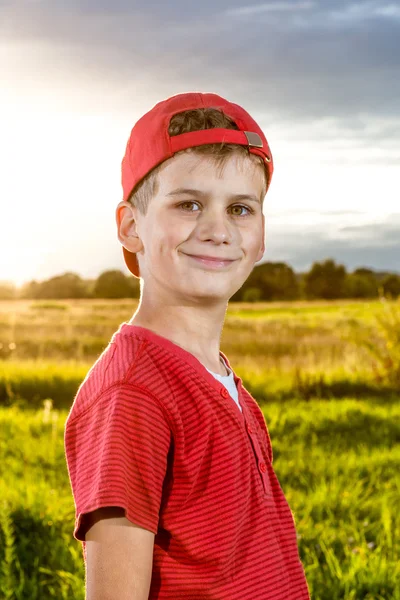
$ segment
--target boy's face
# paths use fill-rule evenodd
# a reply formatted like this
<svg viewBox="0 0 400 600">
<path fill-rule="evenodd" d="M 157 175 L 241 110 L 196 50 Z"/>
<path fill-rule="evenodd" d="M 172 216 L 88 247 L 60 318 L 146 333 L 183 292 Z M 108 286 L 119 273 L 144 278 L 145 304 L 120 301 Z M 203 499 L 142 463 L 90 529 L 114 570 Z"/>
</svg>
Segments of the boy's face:
<svg viewBox="0 0 400 600">
<path fill-rule="evenodd" d="M 265 185 L 261 166 L 253 162 L 250 158 L 234 155 L 230 157 L 221 174 L 212 159 L 193 153 L 181 153 L 164 163 L 158 175 L 158 191 L 150 201 L 146 215 L 142 215 L 135 207 L 131 207 L 133 218 L 129 232 L 132 237 L 119 237 L 128 250 L 137 251 L 141 276 L 146 287 L 161 286 L 163 293 L 170 292 L 176 297 L 225 302 L 240 288 L 254 267 L 254 263 L 262 258 L 264 251 L 264 219 L 261 202 L 265 192 Z"/>
</svg>

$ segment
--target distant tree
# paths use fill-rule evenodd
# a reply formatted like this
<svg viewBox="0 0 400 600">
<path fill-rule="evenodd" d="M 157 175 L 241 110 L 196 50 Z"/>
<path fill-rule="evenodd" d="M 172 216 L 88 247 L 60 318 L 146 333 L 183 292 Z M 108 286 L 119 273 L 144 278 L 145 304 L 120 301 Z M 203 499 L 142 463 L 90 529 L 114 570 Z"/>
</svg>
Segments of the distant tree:
<svg viewBox="0 0 400 600">
<path fill-rule="evenodd" d="M 379 285 L 381 285 L 383 280 L 387 278 L 389 276 L 394 275 L 392 274 L 398 275 L 398 273 L 389 272 L 385 271 L 376 271 L 375 274 L 377 280 Z"/>
<path fill-rule="evenodd" d="M 36 286 L 35 298 L 46 299 L 77 298 L 85 298 L 86 294 L 85 285 L 83 280 L 78 274 L 69 272 L 43 281 Z"/>
<path fill-rule="evenodd" d="M 84 282 L 79 275 L 69 272 L 58 276 L 56 276 L 42 282 L 31 281 L 22 288 L 21 293 L 22 296 L 27 298 L 46 299 L 71 299 L 82 298 L 86 296 Z"/>
<path fill-rule="evenodd" d="M 383 291 L 385 296 L 389 296 L 393 298 L 396 298 L 400 296 L 400 276 L 393 274 L 386 276 L 381 283 Z"/>
<path fill-rule="evenodd" d="M 378 296 L 378 283 L 376 277 L 368 273 L 361 272 L 365 270 L 360 270 L 347 275 L 345 283 L 345 296 L 349 298 L 373 298 Z"/>
<path fill-rule="evenodd" d="M 259 300 L 265 300 L 269 301 L 280 300 L 291 300 L 299 297 L 299 287 L 296 275 L 291 267 L 282 262 L 266 262 L 255 267 L 242 287 L 231 299 L 233 301 L 246 301 L 244 297 L 255 297 L 255 289 L 259 289 Z"/>
<path fill-rule="evenodd" d="M 38 296 L 38 291 L 40 287 L 41 284 L 35 280 L 31 280 L 23 285 L 20 290 L 20 294 L 19 294 L 21 298 L 37 298 Z"/>
<path fill-rule="evenodd" d="M 96 279 L 84 279 L 85 296 L 88 298 L 93 298 L 94 296 L 94 288 L 96 281 Z"/>
<path fill-rule="evenodd" d="M 305 274 L 304 282 L 305 284 L 305 291 L 307 298 L 316 298 L 331 299 L 342 298 L 345 296 L 346 268 L 342 265 L 337 265 L 333 259 L 328 259 L 323 262 L 314 262 L 310 271 Z"/>
<path fill-rule="evenodd" d="M 261 300 L 261 292 L 260 288 L 252 287 L 245 289 L 242 297 L 242 301 L 245 302 L 257 302 Z"/>
<path fill-rule="evenodd" d="M 105 298 L 109 299 L 116 298 L 138 298 L 140 294 L 139 280 L 126 277 L 122 271 L 118 270 L 110 270 L 101 273 L 94 284 L 93 295 L 98 298 Z"/>
<path fill-rule="evenodd" d="M 379 272 L 363 267 L 356 269 L 351 273 L 347 273 L 343 265 L 336 264 L 332 258 L 321 262 L 315 262 L 309 272 L 295 273 L 291 267 L 283 262 L 266 262 L 255 267 L 243 285 L 230 300 L 252 302 L 282 300 L 293 300 L 301 298 L 321 298 L 325 299 L 346 298 L 369 298 L 378 297 L 380 288 L 386 296 L 400 297 L 400 275 L 383 271 Z M 35 280 L 26 283 L 19 290 L 10 282 L 0 282 L 0 299 L 23 298 L 41 299 L 108 298 L 140 298 L 140 279 L 128 277 L 120 270 L 111 270 L 101 273 L 97 279 L 83 279 L 74 273 L 68 272 L 40 282 Z"/>
<path fill-rule="evenodd" d="M 308 273 L 301 272 L 296 274 L 296 278 L 298 283 L 299 293 L 299 298 L 304 299 L 306 298 L 305 283 L 305 278 L 307 274 Z"/>
<path fill-rule="evenodd" d="M 377 273 L 373 270 L 369 268 L 363 267 L 358 267 L 360 268 L 356 268 L 353 272 L 353 274 L 358 275 L 369 277 L 376 279 Z"/>
<path fill-rule="evenodd" d="M 17 289 L 15 285 L 11 282 L 3 281 L 5 282 L 0 282 L 0 299 L 3 300 L 11 300 L 16 298 L 17 296 Z"/>
</svg>

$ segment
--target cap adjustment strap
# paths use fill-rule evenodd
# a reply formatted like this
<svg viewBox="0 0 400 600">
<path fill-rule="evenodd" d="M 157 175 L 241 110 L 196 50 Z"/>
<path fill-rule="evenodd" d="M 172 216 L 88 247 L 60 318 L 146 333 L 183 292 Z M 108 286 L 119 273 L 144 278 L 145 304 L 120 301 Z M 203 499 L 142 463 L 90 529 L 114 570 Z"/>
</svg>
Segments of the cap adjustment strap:
<svg viewBox="0 0 400 600">
<path fill-rule="evenodd" d="M 243 132 L 247 139 L 248 143 L 249 146 L 252 147 L 263 148 L 263 143 L 261 137 L 256 133 L 255 132 L 243 131 Z"/>
<path fill-rule="evenodd" d="M 264 147 L 263 142 L 259 134 L 254 132 L 233 130 L 221 128 L 214 128 L 189 132 L 170 137 L 171 152 L 175 153 L 188 148 L 207 144 L 220 143 L 232 143 L 260 149 L 268 162 L 271 160 L 268 150 Z"/>
</svg>

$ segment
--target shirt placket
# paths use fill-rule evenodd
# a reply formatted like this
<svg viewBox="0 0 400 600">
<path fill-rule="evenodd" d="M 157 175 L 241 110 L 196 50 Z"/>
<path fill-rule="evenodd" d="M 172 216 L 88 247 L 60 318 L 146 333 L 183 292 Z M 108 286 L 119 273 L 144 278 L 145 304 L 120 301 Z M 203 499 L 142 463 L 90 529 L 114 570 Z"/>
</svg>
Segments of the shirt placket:
<svg viewBox="0 0 400 600">
<path fill-rule="evenodd" d="M 250 420 L 247 411 L 244 411 L 245 426 L 247 434 L 250 440 L 256 461 L 257 469 L 263 485 L 264 493 L 269 496 L 272 495 L 271 485 L 269 477 L 269 460 L 262 451 L 256 427 Z"/>
<path fill-rule="evenodd" d="M 269 473 L 269 466 L 268 451 L 265 452 L 266 457 L 265 458 L 262 452 L 256 425 L 251 421 L 251 417 L 244 403 L 241 403 L 242 410 L 241 413 L 241 417 L 243 420 L 247 434 L 251 444 L 256 463 L 256 467 L 258 471 L 262 484 L 265 495 L 270 496 L 272 495 Z M 220 395 L 224 398 L 229 398 L 235 404 L 228 391 L 222 384 L 220 390 Z M 241 410 L 236 405 L 235 410 Z M 240 399 L 240 391 L 239 393 L 239 401 Z"/>
</svg>

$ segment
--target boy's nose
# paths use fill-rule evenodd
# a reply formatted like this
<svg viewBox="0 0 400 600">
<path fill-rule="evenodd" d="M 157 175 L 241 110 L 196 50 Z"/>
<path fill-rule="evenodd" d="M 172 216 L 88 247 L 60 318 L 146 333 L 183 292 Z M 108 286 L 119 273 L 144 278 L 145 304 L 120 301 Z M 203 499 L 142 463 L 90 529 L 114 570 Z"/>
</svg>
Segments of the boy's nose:
<svg viewBox="0 0 400 600">
<path fill-rule="evenodd" d="M 197 222 L 197 232 L 199 237 L 204 241 L 210 240 L 216 243 L 233 243 L 235 235 L 233 226 L 229 221 L 227 214 L 219 211 L 204 211 Z"/>
</svg>

